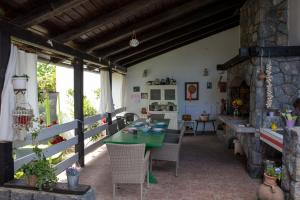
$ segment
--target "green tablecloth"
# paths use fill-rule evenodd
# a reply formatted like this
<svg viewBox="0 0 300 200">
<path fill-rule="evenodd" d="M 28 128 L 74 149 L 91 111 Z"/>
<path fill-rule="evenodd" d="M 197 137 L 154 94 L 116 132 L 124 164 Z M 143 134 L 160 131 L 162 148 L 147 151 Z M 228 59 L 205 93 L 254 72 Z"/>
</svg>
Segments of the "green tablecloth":
<svg viewBox="0 0 300 200">
<path fill-rule="evenodd" d="M 137 135 L 135 135 L 130 133 L 122 132 L 124 131 L 120 131 L 115 134 L 103 140 L 104 143 L 126 144 L 145 144 L 147 149 L 152 148 L 158 148 L 162 146 L 164 140 L 165 134 L 166 133 L 144 133 L 140 131 L 139 130 Z"/>
<path fill-rule="evenodd" d="M 123 132 L 122 130 L 103 140 L 103 143 L 125 144 L 144 144 L 146 145 L 146 149 L 157 148 L 162 147 L 165 136 L 165 132 L 157 133 L 151 132 L 151 129 L 148 133 L 144 133 L 140 130 L 139 130 L 137 135 L 135 135 L 131 133 Z M 150 173 L 150 183 L 157 183 L 157 181 L 155 177 L 154 177 L 152 173 Z M 155 124 L 157 122 L 164 122 L 168 125 L 170 120 L 169 119 L 166 119 L 162 120 L 155 120 Z M 141 119 L 137 121 L 145 121 Z"/>
</svg>

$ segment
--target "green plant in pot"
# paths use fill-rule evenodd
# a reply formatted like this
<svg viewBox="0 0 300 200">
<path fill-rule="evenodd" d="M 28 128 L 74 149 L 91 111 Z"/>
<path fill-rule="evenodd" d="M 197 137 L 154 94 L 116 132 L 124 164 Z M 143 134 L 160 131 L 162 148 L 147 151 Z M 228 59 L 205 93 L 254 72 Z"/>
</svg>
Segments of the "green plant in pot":
<svg viewBox="0 0 300 200">
<path fill-rule="evenodd" d="M 291 111 L 287 110 L 286 112 L 282 113 L 281 114 L 284 119 L 285 119 L 286 125 L 287 128 L 291 128 L 294 127 L 296 121 L 298 116 L 294 115 L 293 115 Z"/>
<path fill-rule="evenodd" d="M 23 165 L 22 168 L 27 184 L 34 187 L 37 187 L 39 190 L 46 189 L 52 190 L 54 186 L 55 186 L 57 182 L 57 178 L 55 172 L 55 170 L 51 164 L 52 163 L 48 160 L 47 160 L 43 153 L 41 148 L 39 148 L 38 139 L 37 141 L 38 134 L 43 127 L 44 120 L 42 120 L 39 118 L 34 118 L 32 122 L 32 127 L 28 130 L 31 134 L 32 140 L 32 144 L 33 148 L 32 150 L 35 154 L 35 159 L 28 163 Z"/>
</svg>

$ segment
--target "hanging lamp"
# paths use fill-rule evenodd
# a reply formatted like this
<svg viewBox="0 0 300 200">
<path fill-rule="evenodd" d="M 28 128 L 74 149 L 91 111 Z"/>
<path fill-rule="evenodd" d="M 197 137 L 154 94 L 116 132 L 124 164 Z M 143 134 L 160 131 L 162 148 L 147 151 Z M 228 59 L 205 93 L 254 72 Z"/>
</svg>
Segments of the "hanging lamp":
<svg viewBox="0 0 300 200">
<path fill-rule="evenodd" d="M 137 47 L 139 45 L 139 41 L 136 37 L 136 35 L 135 31 L 133 31 L 132 36 L 129 42 L 129 45 L 132 47 Z"/>
</svg>

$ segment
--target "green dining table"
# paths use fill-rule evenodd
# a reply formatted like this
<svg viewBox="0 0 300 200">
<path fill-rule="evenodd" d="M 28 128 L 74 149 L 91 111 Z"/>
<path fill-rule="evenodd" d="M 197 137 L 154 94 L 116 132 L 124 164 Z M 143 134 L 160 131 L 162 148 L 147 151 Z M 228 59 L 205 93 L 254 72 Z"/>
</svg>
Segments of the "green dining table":
<svg viewBox="0 0 300 200">
<path fill-rule="evenodd" d="M 125 144 L 145 144 L 147 150 L 151 150 L 153 148 L 160 148 L 163 144 L 163 143 L 165 136 L 165 132 L 163 131 L 159 133 L 155 133 L 151 130 L 146 133 L 145 133 L 140 130 L 139 129 L 137 135 L 130 133 L 123 131 L 125 130 L 121 130 L 119 131 L 113 135 L 104 139 L 103 142 L 104 143 Z M 149 182 L 153 184 L 157 183 L 157 180 L 154 175 L 150 171 Z M 164 122 L 168 125 L 170 120 L 168 119 L 164 119 L 160 120 L 156 120 L 151 123 Z M 141 119 L 134 122 L 133 123 L 140 121 L 144 122 L 145 120 Z M 133 125 L 128 125 L 125 129 L 132 126 Z"/>
</svg>

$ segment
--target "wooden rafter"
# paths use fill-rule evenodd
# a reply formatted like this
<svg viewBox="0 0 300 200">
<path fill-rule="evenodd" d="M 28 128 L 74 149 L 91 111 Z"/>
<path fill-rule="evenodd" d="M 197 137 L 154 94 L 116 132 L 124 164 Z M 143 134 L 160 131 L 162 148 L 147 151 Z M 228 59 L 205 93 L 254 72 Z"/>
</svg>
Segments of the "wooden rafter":
<svg viewBox="0 0 300 200">
<path fill-rule="evenodd" d="M 112 33 L 108 33 L 107 35 L 101 35 L 98 37 L 96 37 L 89 42 L 90 45 L 86 47 L 86 51 L 88 52 L 92 52 L 94 50 L 106 47 L 111 45 L 121 40 L 130 38 L 130 34 L 131 36 L 133 29 L 137 32 L 143 31 L 169 21 L 192 12 L 207 4 L 208 4 L 209 1 L 205 1 L 193 0 L 191 1 L 187 1 L 185 4 L 181 5 L 162 13 L 141 21 L 133 24 L 127 27 L 128 28 L 123 28 L 119 30 Z"/>
<path fill-rule="evenodd" d="M 82 59 L 87 62 L 98 66 L 103 65 L 108 66 L 109 62 L 108 61 L 103 59 L 101 60 L 100 61 L 98 57 L 88 54 L 77 49 L 75 49 L 60 43 L 54 40 L 49 40 L 48 38 L 38 35 L 27 30 L 21 28 L 1 19 L 0 20 L 0 30 L 8 32 L 9 34 L 17 39 L 23 43 L 38 47 L 47 50 L 47 51 L 70 57 L 74 57 Z M 120 70 L 125 68 L 120 67 Z"/>
<path fill-rule="evenodd" d="M 23 28 L 27 28 L 40 23 L 47 20 L 52 17 L 61 13 L 67 10 L 75 7 L 86 2 L 88 0 L 57 0 L 59 1 L 54 1 L 49 4 L 44 4 L 37 8 L 31 11 L 26 15 L 25 16 L 21 16 L 12 21 L 14 22 L 12 23 L 22 26 Z"/>
<path fill-rule="evenodd" d="M 230 23 L 230 22 L 239 20 L 239 16 L 228 16 L 230 17 L 220 18 L 221 17 L 216 18 L 212 18 L 205 20 L 201 21 L 200 23 L 196 23 L 171 32 L 147 42 L 145 42 L 138 46 L 139 47 L 132 48 L 128 50 L 110 57 L 108 58 L 111 60 L 117 63 L 121 60 L 137 55 L 142 52 L 146 51 L 155 47 L 160 46 L 171 41 L 175 41 L 187 35 L 201 31 L 204 32 L 208 32 L 212 29 L 215 29 L 216 27 L 221 25 Z"/>
<path fill-rule="evenodd" d="M 213 19 L 217 19 L 229 16 L 238 8 L 239 8 L 237 4 L 231 4 L 226 6 L 223 4 L 218 7 L 212 7 L 209 9 L 205 9 L 202 13 L 200 11 L 193 15 L 181 19 L 175 20 L 175 22 L 166 23 L 157 28 L 155 28 L 151 31 L 147 31 L 138 36 L 140 42 L 142 46 L 144 43 L 164 35 L 180 29 L 187 26 L 200 21 L 203 20 L 211 21 L 211 18 L 217 16 Z M 110 47 L 100 49 L 95 51 L 94 54 L 103 57 L 109 57 L 118 53 L 129 50 L 131 48 L 128 44 L 128 38 L 125 38 L 122 42 L 115 44 Z"/>
<path fill-rule="evenodd" d="M 189 44 L 202 39 L 218 33 L 236 26 L 239 25 L 239 20 L 223 26 L 220 26 L 216 29 L 206 33 L 202 34 L 195 34 L 194 36 L 190 36 L 187 38 L 183 38 L 179 41 L 177 43 L 171 42 L 162 46 L 158 47 L 157 47 L 146 52 L 144 52 L 132 58 L 123 61 L 119 63 L 124 67 L 129 67 L 149 59 L 168 52 L 181 47 Z"/>
<path fill-rule="evenodd" d="M 145 9 L 151 5 L 155 4 L 160 2 L 160 0 L 150 0 L 143 3 L 139 1 L 133 1 L 130 3 L 125 5 L 118 9 L 114 10 L 113 10 L 107 14 L 99 16 L 94 19 L 90 21 L 80 25 L 80 26 L 70 30 L 55 37 L 56 40 L 64 42 L 70 41 L 82 35 L 83 34 L 102 26 L 104 26 L 113 22 L 117 20 L 121 17 L 125 17 L 135 12 Z"/>
</svg>

